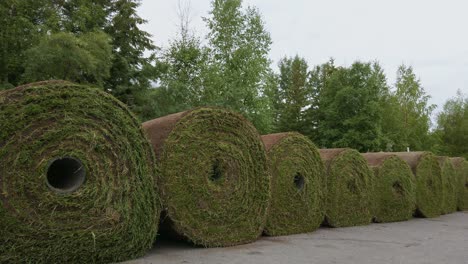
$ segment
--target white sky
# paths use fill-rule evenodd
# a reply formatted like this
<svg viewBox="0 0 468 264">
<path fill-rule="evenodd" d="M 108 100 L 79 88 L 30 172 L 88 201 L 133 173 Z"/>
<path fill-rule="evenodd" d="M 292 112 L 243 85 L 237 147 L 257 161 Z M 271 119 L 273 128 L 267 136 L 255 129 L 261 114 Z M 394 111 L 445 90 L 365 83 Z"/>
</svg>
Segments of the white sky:
<svg viewBox="0 0 468 264">
<path fill-rule="evenodd" d="M 468 94 L 468 1 L 463 0 L 329 0 L 244 0 L 244 5 L 256 6 L 262 15 L 273 41 L 270 54 L 275 71 L 279 59 L 286 55 L 291 56 L 298 55 L 306 58 L 310 67 L 327 61 L 332 56 L 338 65 L 349 65 L 357 60 L 366 61 L 377 60 L 384 68 L 390 84 L 394 84 L 397 67 L 403 63 L 413 67 L 427 93 L 433 97 L 430 102 L 439 106 L 438 111 L 447 99 L 454 96 L 459 88 L 463 93 Z M 169 41 L 176 36 L 178 20 L 178 0 L 142 0 L 142 5 L 139 9 L 139 14 L 149 22 L 141 28 L 152 34 L 155 44 L 161 47 L 167 47 Z M 191 28 L 199 35 L 204 37 L 207 31 L 201 17 L 207 17 L 210 9 L 210 0 L 190 0 Z"/>
</svg>

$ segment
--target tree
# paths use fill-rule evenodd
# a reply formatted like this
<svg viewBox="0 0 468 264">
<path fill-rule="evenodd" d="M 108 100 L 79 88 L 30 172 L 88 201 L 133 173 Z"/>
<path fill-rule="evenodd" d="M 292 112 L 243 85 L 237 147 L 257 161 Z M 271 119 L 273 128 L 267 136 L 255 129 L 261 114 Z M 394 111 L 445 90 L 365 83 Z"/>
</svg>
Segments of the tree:
<svg viewBox="0 0 468 264">
<path fill-rule="evenodd" d="M 268 132 L 271 125 L 271 113 L 268 106 L 269 100 L 264 96 L 265 86 L 269 72 L 269 64 L 268 53 L 270 49 L 271 41 L 269 33 L 265 30 L 263 21 L 257 9 L 250 7 L 243 9 L 241 0 L 213 0 L 210 16 L 204 19 L 209 29 L 208 40 L 209 44 L 207 48 L 209 56 L 208 61 L 208 66 L 203 74 L 204 82 L 204 88 L 201 101 L 208 105 L 216 105 L 226 107 L 242 113 L 248 117 L 261 132 Z"/>
<path fill-rule="evenodd" d="M 43 0 L 2 0 L 0 3 L 0 89 L 5 88 L 10 88 L 20 84 L 24 70 L 24 62 L 26 58 L 24 52 L 38 43 L 41 37 L 50 30 L 56 29 L 58 25 L 58 19 L 49 1 Z"/>
<path fill-rule="evenodd" d="M 437 124 L 436 133 L 439 137 L 441 141 L 439 146 L 440 152 L 439 154 L 451 156 L 462 156 L 468 159 L 468 98 L 459 91 L 458 91 L 456 97 L 448 100 L 444 105 L 443 110 L 437 115 Z"/>
<path fill-rule="evenodd" d="M 306 108 L 310 107 L 309 102 L 309 95 L 311 88 L 310 89 L 308 66 L 306 60 L 296 55 L 294 58 L 289 58 L 285 57 L 279 61 L 279 71 L 277 97 L 275 104 L 278 114 L 278 118 L 276 126 L 276 131 L 296 131 L 301 133 L 305 133 L 305 128 L 308 124 L 305 123 L 304 116 Z"/>
<path fill-rule="evenodd" d="M 330 75 L 324 75 L 328 78 L 323 82 L 324 86 L 320 88 L 319 100 L 317 130 L 319 134 L 319 144 L 324 147 L 349 147 L 354 148 L 360 151 L 377 151 L 381 149 L 382 141 L 381 123 L 383 114 L 380 107 L 382 96 L 387 91 L 386 78 L 380 66 L 376 63 L 368 63 L 354 62 L 350 68 L 339 67 L 334 69 Z M 313 78 L 320 79 L 320 76 Z"/>
<path fill-rule="evenodd" d="M 164 100 L 171 102 L 170 107 L 165 108 L 165 111 L 158 111 L 158 115 L 164 115 L 189 109 L 194 107 L 203 105 L 202 99 L 204 90 L 203 75 L 207 65 L 207 55 L 206 48 L 201 45 L 201 41 L 199 37 L 195 35 L 189 27 L 190 19 L 190 5 L 183 5 L 179 1 L 179 31 L 177 37 L 171 41 L 169 47 L 163 51 L 162 56 L 158 63 L 161 67 L 160 86 L 158 92 L 159 96 L 164 96 Z"/>
<path fill-rule="evenodd" d="M 59 79 L 82 83 L 94 84 L 102 87 L 104 80 L 109 77 L 111 64 L 112 53 L 109 36 L 102 32 L 85 33 L 80 38 L 70 33 L 59 33 L 44 37 L 38 45 L 26 51 L 25 70 L 23 77 L 26 82 L 54 79 Z"/>
<path fill-rule="evenodd" d="M 409 148 L 414 151 L 417 150 L 425 150 L 430 149 L 430 136 L 429 130 L 431 125 L 431 121 L 430 117 L 435 105 L 429 105 L 428 102 L 430 96 L 426 94 L 424 89 L 413 71 L 412 67 L 401 65 L 397 72 L 397 80 L 395 86 L 395 90 L 388 99 L 387 106 L 387 111 L 384 117 L 384 132 L 392 145 L 391 150 L 396 151 L 405 151 Z"/>
<path fill-rule="evenodd" d="M 147 22 L 138 16 L 136 8 L 141 4 L 136 0 L 112 0 L 108 9 L 109 15 L 104 30 L 112 39 L 112 45 L 113 61 L 110 73 L 110 77 L 105 81 L 105 88 L 110 91 L 122 101 L 130 106 L 133 109 L 142 103 L 137 101 L 138 95 L 143 93 L 151 87 L 151 83 L 158 78 L 158 70 L 154 67 L 155 57 L 154 51 L 157 50 L 150 38 L 150 34 L 140 29 L 139 26 Z M 151 53 L 151 55 L 145 57 L 145 52 Z"/>
</svg>

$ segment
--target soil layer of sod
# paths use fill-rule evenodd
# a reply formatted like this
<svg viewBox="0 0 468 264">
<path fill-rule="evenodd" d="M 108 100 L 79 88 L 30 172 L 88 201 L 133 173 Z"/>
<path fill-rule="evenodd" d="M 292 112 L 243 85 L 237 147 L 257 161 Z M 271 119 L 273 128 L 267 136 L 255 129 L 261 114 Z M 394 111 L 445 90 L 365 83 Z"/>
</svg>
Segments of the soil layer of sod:
<svg viewBox="0 0 468 264">
<path fill-rule="evenodd" d="M 388 222 L 403 221 L 412 218 L 415 206 L 415 180 L 410 168 L 401 158 L 391 153 L 365 153 L 363 155 L 374 172 L 373 183 L 372 207 L 373 216 L 375 222 Z"/>
<path fill-rule="evenodd" d="M 457 181 L 457 209 L 461 211 L 468 210 L 468 163 L 465 159 L 460 157 L 455 157 L 457 158 L 451 158 L 452 163 L 454 166 L 458 180 Z"/>
<path fill-rule="evenodd" d="M 122 261 L 143 255 L 152 245 L 157 232 L 157 219 L 160 209 L 154 189 L 154 156 L 149 143 L 140 128 L 140 124 L 124 105 L 106 93 L 89 87 L 61 81 L 51 81 L 32 84 L 0 92 L 0 263 L 101 263 Z"/>
<path fill-rule="evenodd" d="M 445 214 L 455 212 L 457 209 L 458 190 L 456 189 L 458 184 L 459 179 L 455 169 L 452 163 L 448 157 L 437 156 L 439 164 L 441 168 L 442 184 L 443 190 L 443 201 L 441 214 Z"/>
<path fill-rule="evenodd" d="M 435 217 L 441 215 L 443 204 L 443 191 L 441 170 L 437 159 L 435 155 L 429 152 L 396 152 L 395 154 L 404 160 L 410 167 L 416 179 L 416 215 L 423 217 Z"/>
<path fill-rule="evenodd" d="M 322 191 L 324 176 L 324 167 L 317 148 L 309 139 L 298 133 L 281 133 L 262 136 L 267 152 L 269 168 L 272 178 L 272 197 L 266 225 L 264 232 L 266 235 L 275 236 L 311 232 L 318 228 L 322 222 L 324 217 L 323 210 Z"/>
<path fill-rule="evenodd" d="M 271 179 L 268 172 L 265 148 L 255 127 L 241 115 L 219 108 L 209 108 L 205 107 L 171 115 L 146 122 L 143 125 L 155 149 L 161 170 L 161 176 L 158 180 L 165 212 L 164 226 L 170 225 L 170 229 L 197 245 L 208 247 L 227 246 L 252 242 L 260 236 L 264 228 L 271 191 Z"/>
<path fill-rule="evenodd" d="M 325 206 L 325 225 L 333 227 L 340 227 L 361 225 L 370 224 L 372 217 L 371 212 L 370 201 L 372 190 L 371 182 L 372 172 L 368 166 L 366 161 L 358 151 L 350 149 L 321 149 L 320 154 L 322 159 L 325 164 L 326 176 L 326 186 L 327 190 Z"/>
</svg>

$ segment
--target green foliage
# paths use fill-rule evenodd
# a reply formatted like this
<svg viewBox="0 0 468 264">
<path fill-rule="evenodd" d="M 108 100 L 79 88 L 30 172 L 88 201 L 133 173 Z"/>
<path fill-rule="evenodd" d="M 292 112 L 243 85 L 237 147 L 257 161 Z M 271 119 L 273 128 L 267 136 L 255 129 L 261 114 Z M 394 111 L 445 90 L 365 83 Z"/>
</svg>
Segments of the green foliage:
<svg viewBox="0 0 468 264">
<path fill-rule="evenodd" d="M 158 180 L 164 207 L 174 230 L 196 244 L 208 247 L 227 246 L 252 242 L 260 236 L 265 225 L 271 189 L 271 180 L 268 171 L 265 150 L 257 131 L 243 116 L 220 108 L 200 108 L 183 113 L 177 117 L 173 116 L 143 125 L 147 133 L 152 135 L 163 136 L 163 143 L 161 149 L 157 150 L 161 169 L 161 176 Z M 164 130 L 169 134 L 164 138 Z"/>
<path fill-rule="evenodd" d="M 97 89 L 61 81 L 39 83 L 0 92 L 0 161 L 0 180 L 2 188 L 0 195 L 0 263 L 106 263 L 123 261 L 143 255 L 151 247 L 156 236 L 160 206 L 155 190 L 153 175 L 157 173 L 152 150 L 141 130 L 139 121 L 129 112 L 126 106 L 111 96 Z M 72 157 L 81 161 L 86 170 L 86 181 L 74 192 L 65 194 L 55 192 L 47 186 L 47 175 L 49 163 L 59 157 Z"/>
<path fill-rule="evenodd" d="M 312 232 L 319 227 L 322 222 L 324 217 L 322 200 L 325 193 L 323 189 L 325 177 L 325 173 L 323 164 L 317 149 L 311 141 L 303 135 L 296 133 L 281 133 L 262 136 L 264 143 L 271 140 L 275 140 L 273 145 L 267 149 L 268 162 L 270 171 L 272 175 L 272 196 L 264 233 L 273 236 Z"/>
<path fill-rule="evenodd" d="M 383 131 L 389 141 L 389 150 L 396 151 L 406 151 L 408 147 L 412 150 L 427 150 L 431 148 L 431 142 L 429 130 L 431 123 L 430 117 L 435 105 L 429 105 L 428 101 L 430 97 L 426 93 L 419 80 L 413 71 L 412 67 L 401 65 L 397 73 L 396 90 L 392 92 L 386 103 L 386 108 L 383 123 L 384 124 Z"/>
<path fill-rule="evenodd" d="M 41 40 L 39 44 L 25 52 L 25 72 L 23 76 L 26 82 L 31 82 L 45 80 L 56 79 L 67 80 L 75 82 L 93 84 L 102 87 L 104 80 L 110 76 L 110 72 L 112 53 L 109 37 L 105 33 L 99 32 L 87 33 L 78 37 L 70 33 L 58 33 L 46 36 Z"/>
<path fill-rule="evenodd" d="M 0 29 L 0 88 L 19 85 L 23 81 L 52 78 L 49 75 L 62 75 L 58 78 L 65 79 L 61 76 L 73 75 L 69 80 L 80 81 L 85 78 L 87 83 L 99 86 L 104 86 L 105 90 L 113 94 L 130 106 L 132 110 L 148 110 L 141 106 L 148 101 L 141 99 L 143 93 L 147 93 L 153 81 L 157 79 L 158 73 L 154 66 L 155 58 L 154 53 L 146 57 L 145 52 L 154 52 L 156 48 L 150 39 L 150 35 L 139 28 L 145 21 L 137 15 L 136 10 L 141 3 L 137 0 L 82 0 L 60 1 L 32 0 L 4 0 L 0 5 L 1 22 Z M 35 56 L 43 64 L 48 67 L 44 68 L 29 56 L 32 49 L 38 51 L 32 55 L 38 55 L 40 50 L 50 52 L 51 44 L 48 48 L 46 39 L 51 38 L 56 40 L 58 35 L 70 48 L 63 47 L 59 52 L 71 52 L 68 57 L 50 54 L 56 64 L 47 63 L 48 57 Z M 91 71 L 80 75 L 89 75 L 77 77 L 78 73 L 71 74 L 67 72 L 67 64 L 83 67 L 87 70 L 95 66 L 98 71 Z M 108 40 L 96 33 L 104 31 L 110 39 L 111 53 L 108 52 L 107 44 Z M 40 74 L 45 71 L 47 76 L 41 78 Z M 78 38 L 73 41 L 71 34 Z M 150 115 L 150 113 L 138 113 L 142 115 Z M 110 71 L 108 64 L 110 60 L 111 66 Z M 85 48 L 86 52 L 77 47 Z M 65 65 L 63 69 L 58 68 Z M 87 45 L 82 44 L 87 41 Z"/>
<path fill-rule="evenodd" d="M 372 182 L 371 183 L 372 172 L 368 166 L 366 161 L 358 151 L 350 149 L 321 149 L 320 154 L 325 164 L 326 175 L 326 186 L 327 190 L 326 199 L 326 207 L 325 218 L 328 225 L 334 227 L 340 227 L 361 225 L 370 224 L 372 217 L 371 210 Z"/>
<path fill-rule="evenodd" d="M 434 135 L 440 139 L 437 146 L 439 154 L 454 156 L 460 156 L 468 158 L 468 140 L 468 97 L 465 97 L 459 90 L 455 98 L 450 99 L 444 104 L 443 111 L 438 114 L 437 119 L 437 127 Z"/>
<path fill-rule="evenodd" d="M 55 29 L 57 24 L 57 16 L 53 11 L 50 4 L 51 1 L 43 0 L 2 0 L 0 3 L 0 89 L 16 86 L 21 82 L 24 69 L 24 62 L 26 58 L 24 52 L 36 44 L 39 40 L 48 30 Z"/>
<path fill-rule="evenodd" d="M 262 133 L 266 132 L 270 129 L 271 123 L 270 113 L 268 107 L 268 99 L 263 96 L 265 82 L 269 69 L 268 53 L 270 49 L 271 41 L 269 33 L 265 30 L 263 21 L 257 9 L 250 7 L 243 9 L 241 0 L 213 0 L 209 18 L 205 18 L 209 31 L 207 38 L 209 43 L 207 49 L 209 62 L 204 75 L 205 80 L 203 104 L 221 106 L 238 111 L 247 116 Z"/>
<path fill-rule="evenodd" d="M 151 82 L 157 79 L 158 70 L 154 68 L 155 55 L 145 56 L 145 52 L 153 52 L 156 48 L 150 39 L 151 35 L 138 27 L 147 22 L 137 15 L 137 8 L 141 3 L 137 0 L 113 0 L 108 8 L 109 14 L 104 31 L 112 38 L 113 50 L 113 62 L 110 76 L 106 81 L 105 88 L 110 90 L 116 97 L 128 105 L 133 109 L 137 106 L 141 105 L 136 99 L 137 95 L 143 93 L 151 87 Z"/>
<path fill-rule="evenodd" d="M 207 60 L 207 55 L 206 48 L 201 46 L 201 42 L 199 38 L 194 35 L 189 33 L 187 28 L 183 26 L 180 33 L 180 37 L 172 41 L 169 47 L 164 53 L 160 63 L 162 69 L 160 87 L 158 90 L 160 103 L 167 104 L 165 108 L 161 108 L 160 111 L 156 111 L 157 116 L 161 116 L 172 113 L 178 112 L 195 107 L 202 106 L 205 104 L 206 98 L 204 86 L 205 85 L 203 75 L 206 74 Z"/>
<path fill-rule="evenodd" d="M 380 104 L 388 90 L 385 76 L 380 66 L 376 63 L 367 63 L 355 62 L 350 68 L 338 67 L 333 66 L 332 62 L 314 70 L 312 83 L 319 86 L 313 87 L 319 91 L 316 101 L 317 107 L 313 104 L 309 115 L 316 115 L 309 118 L 316 126 L 317 136 L 311 135 L 312 138 L 316 137 L 321 146 L 330 147 L 351 147 L 361 151 L 380 150 L 383 143 L 381 127 L 383 113 Z"/>
<path fill-rule="evenodd" d="M 275 121 L 275 130 L 280 131 L 295 131 L 305 133 L 307 124 L 304 117 L 306 108 L 309 104 L 310 88 L 308 66 L 306 60 L 297 56 L 293 58 L 284 57 L 279 63 L 279 68 L 280 72 L 278 78 L 278 85 L 276 89 L 272 90 L 273 102 L 272 106 L 276 114 L 277 118 Z"/>
</svg>

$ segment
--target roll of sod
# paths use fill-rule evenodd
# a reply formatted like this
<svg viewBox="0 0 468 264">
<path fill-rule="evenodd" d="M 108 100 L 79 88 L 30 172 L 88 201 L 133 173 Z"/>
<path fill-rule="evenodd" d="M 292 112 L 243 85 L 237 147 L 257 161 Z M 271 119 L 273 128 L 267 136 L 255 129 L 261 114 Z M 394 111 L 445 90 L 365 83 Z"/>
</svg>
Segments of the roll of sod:
<svg viewBox="0 0 468 264">
<path fill-rule="evenodd" d="M 457 209 L 458 190 L 456 189 L 458 178 L 456 174 L 456 171 L 452 163 L 448 157 L 442 157 L 437 157 L 441 170 L 442 181 L 443 195 L 443 200 L 441 213 L 444 214 L 455 212 Z"/>
<path fill-rule="evenodd" d="M 362 225 L 369 224 L 372 218 L 370 204 L 370 200 L 372 192 L 371 177 L 373 177 L 372 172 L 368 166 L 366 161 L 358 151 L 350 149 L 321 149 L 320 154 L 322 159 L 325 164 L 327 193 L 325 200 L 325 204 L 326 208 L 325 213 L 325 224 L 332 227 L 340 227 Z"/>
<path fill-rule="evenodd" d="M 166 216 L 171 230 L 197 245 L 208 247 L 227 246 L 251 242 L 260 236 L 264 227 L 271 193 L 271 180 L 268 172 L 265 149 L 258 133 L 251 123 L 240 115 L 220 108 L 199 108 L 193 110 L 174 114 L 146 122 L 142 125 L 151 141 L 155 150 L 161 170 L 161 176 L 158 180 Z"/>
<path fill-rule="evenodd" d="M 415 180 L 410 168 L 401 158 L 391 153 L 366 153 L 362 154 L 367 161 L 374 173 L 373 182 L 373 193 L 372 197 L 373 205 L 373 216 L 375 222 L 388 222 L 403 221 L 412 218 L 415 206 Z"/>
<path fill-rule="evenodd" d="M 157 218 L 160 210 L 154 188 L 154 157 L 149 143 L 141 130 L 139 123 L 123 104 L 104 92 L 84 86 L 61 81 L 52 81 L 32 84 L 0 92 L 0 208 L 0 263 L 97 263 L 121 261 L 143 255 L 152 245 L 157 231 Z"/>
<path fill-rule="evenodd" d="M 322 196 L 324 175 L 324 167 L 317 148 L 309 139 L 298 133 L 279 133 L 262 136 L 267 152 L 269 168 L 272 178 L 272 197 L 267 219 L 267 223 L 264 232 L 266 235 L 275 236 L 311 232 L 318 228 L 322 222 L 324 217 Z"/>
<path fill-rule="evenodd" d="M 457 191 L 457 209 L 461 211 L 466 210 L 468 210 L 468 163 L 465 159 L 460 157 L 455 157 L 457 158 L 451 158 L 452 163 L 454 166 L 456 172 L 457 178 L 457 183 L 456 187 Z"/>
<path fill-rule="evenodd" d="M 441 170 L 436 156 L 429 152 L 397 152 L 395 154 L 404 160 L 410 167 L 416 179 L 416 215 L 423 217 L 435 217 L 440 215 L 443 207 L 443 192 Z"/>
</svg>

